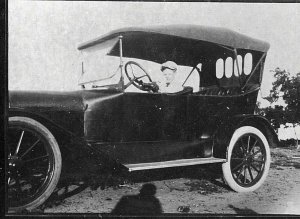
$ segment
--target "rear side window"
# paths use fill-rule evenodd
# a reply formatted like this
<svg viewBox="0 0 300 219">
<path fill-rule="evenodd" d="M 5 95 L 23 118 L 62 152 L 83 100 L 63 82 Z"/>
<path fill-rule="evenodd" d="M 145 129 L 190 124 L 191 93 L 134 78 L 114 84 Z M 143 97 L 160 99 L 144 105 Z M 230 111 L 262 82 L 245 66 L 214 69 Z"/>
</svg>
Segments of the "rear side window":
<svg viewBox="0 0 300 219">
<path fill-rule="evenodd" d="M 252 58 L 252 54 L 251 53 L 247 53 L 244 58 L 244 72 L 247 76 L 248 75 L 251 73 L 252 69 L 253 62 Z"/>
<path fill-rule="evenodd" d="M 237 56 L 237 59 L 233 59 L 232 57 L 228 57 L 224 60 L 225 59 L 219 58 L 216 62 L 216 77 L 219 79 L 223 78 L 225 74 L 225 78 L 229 78 L 235 75 L 237 77 L 243 73 L 248 76 L 251 72 L 253 67 L 253 61 L 252 54 L 248 53 L 243 57 L 240 55 Z"/>
<path fill-rule="evenodd" d="M 217 60 L 216 65 L 216 76 L 219 80 L 220 79 L 224 76 L 224 60 L 221 58 Z"/>
<path fill-rule="evenodd" d="M 228 79 L 229 78 L 232 76 L 233 70 L 233 59 L 230 57 L 229 56 L 226 60 L 225 65 L 225 75 Z"/>
<path fill-rule="evenodd" d="M 234 75 L 238 77 L 240 73 L 241 75 L 242 73 L 242 67 L 243 63 L 242 62 L 243 60 L 241 55 L 238 55 L 236 60 L 235 58 L 234 69 Z"/>
</svg>

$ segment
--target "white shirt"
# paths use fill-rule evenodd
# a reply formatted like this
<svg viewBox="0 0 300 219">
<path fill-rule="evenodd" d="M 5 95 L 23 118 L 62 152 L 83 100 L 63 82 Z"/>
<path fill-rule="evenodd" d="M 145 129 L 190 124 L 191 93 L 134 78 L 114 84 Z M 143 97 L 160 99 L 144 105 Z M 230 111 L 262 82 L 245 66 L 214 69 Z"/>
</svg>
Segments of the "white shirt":
<svg viewBox="0 0 300 219">
<path fill-rule="evenodd" d="M 158 83 L 159 87 L 159 92 L 164 93 L 173 93 L 178 92 L 183 90 L 183 88 L 181 84 L 177 82 L 173 82 L 175 81 L 171 82 L 168 86 L 167 83 Z"/>
</svg>

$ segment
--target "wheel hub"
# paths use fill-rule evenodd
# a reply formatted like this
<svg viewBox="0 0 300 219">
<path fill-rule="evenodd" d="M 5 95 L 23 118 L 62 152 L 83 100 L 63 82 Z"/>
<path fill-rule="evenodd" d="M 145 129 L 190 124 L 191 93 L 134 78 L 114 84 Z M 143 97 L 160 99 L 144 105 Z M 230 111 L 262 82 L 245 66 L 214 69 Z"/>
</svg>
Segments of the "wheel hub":
<svg viewBox="0 0 300 219">
<path fill-rule="evenodd" d="M 14 155 L 10 156 L 8 158 L 8 165 L 10 170 L 15 170 L 19 168 L 24 165 L 24 161 L 19 157 Z"/>
<path fill-rule="evenodd" d="M 244 161 L 246 164 L 250 164 L 252 162 L 252 158 L 251 155 L 245 155 L 244 160 Z"/>
</svg>

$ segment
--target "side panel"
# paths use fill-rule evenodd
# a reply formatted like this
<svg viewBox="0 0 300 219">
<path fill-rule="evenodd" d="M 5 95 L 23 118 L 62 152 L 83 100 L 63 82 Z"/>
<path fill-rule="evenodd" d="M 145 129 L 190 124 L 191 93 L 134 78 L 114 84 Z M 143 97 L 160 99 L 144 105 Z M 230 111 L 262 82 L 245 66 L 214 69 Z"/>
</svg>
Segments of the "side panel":
<svg viewBox="0 0 300 219">
<path fill-rule="evenodd" d="M 83 97 L 86 108 L 84 115 L 84 131 L 85 137 L 88 142 L 120 142 L 122 139 L 122 122 L 123 114 L 122 116 L 123 102 L 123 93 L 114 91 L 90 90 L 83 92 Z"/>
<path fill-rule="evenodd" d="M 203 140 L 188 138 L 189 134 L 187 127 L 188 122 L 187 117 L 187 96 L 180 96 L 163 94 L 143 93 L 124 93 L 112 95 L 108 97 L 99 99 L 91 98 L 86 102 L 89 106 L 85 116 L 87 136 L 89 141 L 98 149 L 122 163 L 128 164 L 133 163 L 155 162 L 179 159 L 188 158 L 204 157 L 209 155 L 203 153 L 203 148 L 199 146 L 208 139 Z"/>
<path fill-rule="evenodd" d="M 241 119 L 234 118 L 238 115 L 253 114 L 257 95 L 257 91 L 256 91 L 242 95 L 228 96 L 221 96 L 213 95 L 209 96 L 194 94 L 188 97 L 188 115 L 187 117 L 189 133 L 189 140 L 193 141 L 198 139 L 202 140 L 206 139 L 210 141 L 206 141 L 200 145 L 201 149 L 206 153 L 204 154 L 222 158 L 226 157 L 226 150 L 233 132 Z"/>
<path fill-rule="evenodd" d="M 249 114 L 253 114 L 257 96 L 257 91 L 243 95 L 227 96 L 208 95 L 204 95 L 194 94 L 188 97 L 187 106 L 188 104 L 187 117 L 188 125 L 190 134 L 189 139 L 191 139 L 208 136 L 212 136 L 217 130 L 218 126 L 236 115 Z"/>
<path fill-rule="evenodd" d="M 93 146 L 109 155 L 120 162 L 125 164 L 147 162 L 155 162 L 187 158 L 208 157 L 214 155 L 223 158 L 231 136 L 237 124 L 242 120 L 235 115 L 243 114 L 252 110 L 252 99 L 256 98 L 257 93 L 250 93 L 243 96 L 211 96 L 195 95 L 179 96 L 163 94 L 139 93 L 124 93 L 118 92 L 112 93 L 100 91 L 87 91 L 84 96 L 85 103 L 87 107 L 85 114 L 85 130 L 86 138 Z"/>
</svg>

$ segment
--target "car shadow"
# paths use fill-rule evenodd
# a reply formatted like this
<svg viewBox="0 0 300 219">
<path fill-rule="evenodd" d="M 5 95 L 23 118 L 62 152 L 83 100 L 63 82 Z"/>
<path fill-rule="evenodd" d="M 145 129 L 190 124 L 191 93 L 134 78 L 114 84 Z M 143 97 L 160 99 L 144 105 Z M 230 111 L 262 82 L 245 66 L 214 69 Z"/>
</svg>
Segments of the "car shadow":
<svg viewBox="0 0 300 219">
<path fill-rule="evenodd" d="M 169 168 L 150 170 L 139 171 L 130 173 L 129 180 L 133 183 L 144 183 L 148 182 L 157 181 L 177 179 L 183 178 L 189 180 L 184 184 L 188 187 L 188 191 L 194 191 L 198 189 L 202 191 L 202 194 L 213 193 L 227 192 L 232 191 L 228 185 L 224 182 L 222 173 L 221 172 L 221 165 L 194 165 L 196 166 L 179 167 L 173 168 Z M 207 192 L 204 191 L 206 188 Z"/>
<path fill-rule="evenodd" d="M 169 168 L 139 171 L 135 172 L 126 172 L 122 171 L 117 174 L 108 173 L 100 174 L 93 174 L 89 173 L 84 175 L 73 172 L 63 177 L 60 181 L 55 190 L 47 200 L 37 211 L 44 211 L 45 208 L 51 208 L 62 204 L 66 198 L 76 195 L 89 187 L 91 190 L 104 189 L 110 187 L 117 189 L 126 184 L 130 184 L 141 183 L 148 184 L 154 181 L 159 181 L 177 179 L 188 179 L 184 184 L 185 188 L 184 190 L 191 191 L 197 191 L 203 195 L 214 193 L 228 192 L 232 190 L 222 181 L 222 174 L 218 170 L 220 166 L 206 165 L 197 165 L 195 166 Z M 177 190 L 182 190 L 175 187 L 168 186 L 170 191 Z"/>
<path fill-rule="evenodd" d="M 73 182 L 66 180 L 64 181 L 59 183 L 54 191 L 44 204 L 39 207 L 34 211 L 42 212 L 47 208 L 51 208 L 62 204 L 63 203 L 65 199 L 80 193 L 90 186 L 86 183 L 81 181 L 82 182 Z"/>
<path fill-rule="evenodd" d="M 75 181 L 70 181 L 70 179 L 65 179 L 60 181 L 50 196 L 43 204 L 36 208 L 31 210 L 24 209 L 18 212 L 13 212 L 18 214 L 27 215 L 32 215 L 44 213 L 45 208 L 52 208 L 59 205 L 63 204 L 64 200 L 69 197 L 76 195 L 88 188 L 89 186 L 88 184 L 82 181 L 81 182 Z"/>
</svg>

